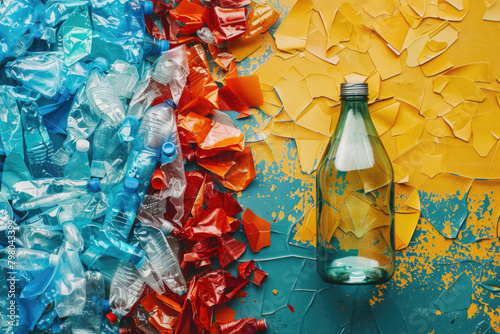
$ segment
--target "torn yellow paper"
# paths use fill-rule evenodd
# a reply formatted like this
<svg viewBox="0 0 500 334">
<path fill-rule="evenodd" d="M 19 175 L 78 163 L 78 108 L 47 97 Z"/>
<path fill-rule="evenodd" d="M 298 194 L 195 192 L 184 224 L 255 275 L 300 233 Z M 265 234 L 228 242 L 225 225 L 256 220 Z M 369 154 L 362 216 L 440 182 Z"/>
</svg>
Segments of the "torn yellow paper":
<svg viewBox="0 0 500 334">
<path fill-rule="evenodd" d="M 471 79 L 464 77 L 446 76 L 440 75 L 434 79 L 434 92 L 438 93 L 443 96 L 444 101 L 454 106 L 458 105 L 464 101 L 482 102 L 486 96 L 476 84 Z"/>
<path fill-rule="evenodd" d="M 439 18 L 443 20 L 454 21 L 462 21 L 469 12 L 470 0 L 446 0 L 439 4 Z"/>
<path fill-rule="evenodd" d="M 307 84 L 312 97 L 314 98 L 319 97 L 325 97 L 329 98 L 333 100 L 339 101 L 340 95 L 339 97 L 339 92 L 337 86 L 338 86 L 334 78 L 330 76 L 326 75 L 318 74 L 311 74 L 306 77 Z"/>
<path fill-rule="evenodd" d="M 407 48 L 408 52 L 407 63 L 408 67 L 415 67 L 423 64 L 438 56 L 447 50 L 450 46 L 454 44 L 458 37 L 458 29 L 448 22 L 443 22 L 443 23 L 430 32 L 429 34 L 423 35 L 414 40 Z"/>
<path fill-rule="evenodd" d="M 414 126 L 417 121 L 418 123 L 419 110 L 416 108 L 406 103 L 399 101 L 400 105 L 396 121 L 393 126 L 391 130 L 391 136 L 397 136 L 402 134 Z"/>
<path fill-rule="evenodd" d="M 404 152 L 417 144 L 424 129 L 424 124 L 420 122 L 415 123 L 405 132 L 401 134 L 396 137 L 396 141 L 398 153 L 400 154 Z"/>
<path fill-rule="evenodd" d="M 500 21 L 500 1 L 498 0 L 493 0 L 492 4 L 490 0 L 486 0 L 487 3 L 490 2 L 490 5 L 487 8 L 483 17 L 484 20 L 491 21 Z"/>
<path fill-rule="evenodd" d="M 368 0 L 363 6 L 364 11 L 373 17 L 377 17 L 381 15 L 392 15 L 393 12 L 395 8 L 396 2 L 396 0 Z"/>
<path fill-rule="evenodd" d="M 274 34 L 277 47 L 281 50 L 288 52 L 292 52 L 295 50 L 304 50 L 306 44 L 310 18 L 313 6 L 313 2 L 310 0 L 298 0 Z"/>
<path fill-rule="evenodd" d="M 490 67 L 489 63 L 481 62 L 479 63 L 474 63 L 461 66 L 450 70 L 443 74 L 447 76 L 457 76 L 466 77 L 476 82 L 491 82 L 490 73 Z"/>
<path fill-rule="evenodd" d="M 493 122 L 498 121 L 500 115 L 498 109 L 489 113 L 477 115 L 472 118 L 472 137 L 473 147 L 481 157 L 486 157 L 490 152 L 493 147 L 497 142 L 497 137 L 495 137 L 494 133 L 499 134 L 498 128 L 500 124 L 496 124 Z"/>
<path fill-rule="evenodd" d="M 444 116 L 443 118 L 452 129 L 453 132 L 456 137 L 465 141 L 469 143 L 472 133 L 472 125 L 471 116 L 465 113 L 464 111 L 460 110 L 458 112 Z"/>
<path fill-rule="evenodd" d="M 366 83 L 368 84 L 369 92 L 368 103 L 371 104 L 375 102 L 379 95 L 381 80 L 380 76 L 378 71 L 375 71 L 371 76 L 367 78 Z"/>
<path fill-rule="evenodd" d="M 345 76 L 344 78 L 347 83 L 362 83 L 366 81 L 367 78 L 368 77 L 357 73 L 352 73 L 350 74 Z"/>
<path fill-rule="evenodd" d="M 420 200 L 419 193 L 417 189 L 415 189 L 408 198 L 405 204 L 409 207 L 419 211 L 421 210 L 420 204 Z"/>
<path fill-rule="evenodd" d="M 299 228 L 295 236 L 294 235 L 294 240 L 301 241 L 305 243 L 309 243 L 313 246 L 316 246 L 316 232 L 317 228 L 316 211 L 316 206 L 313 206 L 309 212 L 305 215 Z"/>
<path fill-rule="evenodd" d="M 420 216 L 420 211 L 415 213 L 396 213 L 394 222 L 395 226 L 396 242 L 396 249 L 399 250 L 406 248 L 410 243 L 415 230 L 418 224 Z"/>
<path fill-rule="evenodd" d="M 318 12 L 313 11 L 310 22 L 309 26 L 309 30 L 306 44 L 305 49 L 320 59 L 335 65 L 339 62 L 339 58 L 336 54 L 330 57 L 326 56 L 327 50 L 327 46 L 328 40 L 326 31 Z M 344 47 L 338 46 L 340 50 Z"/>
<path fill-rule="evenodd" d="M 371 118 L 380 137 L 392 127 L 396 120 L 397 115 L 399 110 L 400 104 L 399 102 L 393 100 L 393 103 L 389 105 L 385 105 L 381 107 L 376 106 L 381 103 L 375 103 L 370 109 Z"/>
<path fill-rule="evenodd" d="M 425 130 L 431 135 L 438 138 L 450 137 L 454 137 L 455 136 L 450 126 L 443 118 L 439 117 L 431 120 L 428 120 L 425 124 Z"/>
<path fill-rule="evenodd" d="M 323 140 L 312 140 L 296 139 L 297 146 L 299 159 L 301 166 L 302 171 L 305 173 L 310 174 L 317 169 L 320 160 L 323 155 L 324 151 L 327 147 L 329 141 L 329 137 L 325 136 Z"/>
<path fill-rule="evenodd" d="M 430 178 L 434 178 L 437 175 L 443 172 L 443 155 L 434 155 L 424 154 L 424 162 L 422 166 L 421 172 L 430 177 Z"/>
<path fill-rule="evenodd" d="M 380 72 L 380 76 L 382 81 L 400 74 L 401 72 L 401 65 L 400 60 L 396 54 L 387 46 L 379 36 L 375 34 L 370 35 L 371 42 L 371 46 L 368 51 L 371 58 L 374 64 Z"/>
<path fill-rule="evenodd" d="M 285 121 L 281 122 L 277 121 L 274 121 L 273 127 L 271 133 L 272 134 L 281 137 L 290 138 L 294 138 L 294 122 L 292 121 Z"/>
<path fill-rule="evenodd" d="M 307 83 L 305 79 L 298 81 L 286 79 L 283 78 L 278 80 L 275 87 L 278 94 L 282 102 L 286 112 L 290 117 L 291 119 L 295 120 L 301 113 L 312 101 L 312 97 L 309 91 Z"/>
<path fill-rule="evenodd" d="M 445 52 L 440 55 L 422 65 L 421 66 L 423 72 L 425 76 L 430 77 L 445 71 L 453 67 L 453 65 L 450 61 L 448 52 Z"/>
<path fill-rule="evenodd" d="M 402 52 L 406 36 L 410 28 L 407 22 L 401 14 L 396 15 L 387 17 L 375 23 L 373 27 L 378 34 L 393 48 L 398 52 Z"/>
<path fill-rule="evenodd" d="M 425 13 L 426 8 L 426 4 L 425 0 L 407 0 L 408 6 L 411 7 L 412 10 L 421 17 L 423 17 Z"/>
<path fill-rule="evenodd" d="M 327 136 L 330 136 L 331 117 L 323 112 L 323 111 L 319 105 L 313 102 L 297 119 L 295 123 L 301 126 L 313 131 L 318 132 Z"/>
<path fill-rule="evenodd" d="M 414 29 L 418 27 L 422 21 L 423 19 L 420 15 L 413 10 L 408 4 L 399 7 L 399 9 L 401 13 L 404 17 L 408 23 L 410 27 Z"/>
<path fill-rule="evenodd" d="M 394 176 L 394 180 L 396 183 L 400 183 L 400 184 L 409 182 L 409 175 L 408 171 L 404 169 L 404 168 L 397 164 L 393 163 Z"/>
<path fill-rule="evenodd" d="M 332 46 L 336 46 L 341 42 L 350 40 L 353 29 L 353 23 L 339 10 L 337 10 L 332 21 L 328 32 L 327 57 L 331 57 L 337 53 L 335 49 L 331 50 Z"/>
</svg>

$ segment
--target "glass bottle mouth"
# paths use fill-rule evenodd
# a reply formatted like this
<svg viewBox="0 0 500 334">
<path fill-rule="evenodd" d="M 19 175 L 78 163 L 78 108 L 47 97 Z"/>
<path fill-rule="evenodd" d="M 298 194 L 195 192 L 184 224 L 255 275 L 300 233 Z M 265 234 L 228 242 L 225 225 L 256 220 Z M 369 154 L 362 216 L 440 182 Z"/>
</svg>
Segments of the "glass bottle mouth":
<svg viewBox="0 0 500 334">
<path fill-rule="evenodd" d="M 358 98 L 366 98 L 369 96 L 368 85 L 367 83 L 341 83 L 340 88 L 340 95 L 342 99 L 349 97 Z"/>
</svg>

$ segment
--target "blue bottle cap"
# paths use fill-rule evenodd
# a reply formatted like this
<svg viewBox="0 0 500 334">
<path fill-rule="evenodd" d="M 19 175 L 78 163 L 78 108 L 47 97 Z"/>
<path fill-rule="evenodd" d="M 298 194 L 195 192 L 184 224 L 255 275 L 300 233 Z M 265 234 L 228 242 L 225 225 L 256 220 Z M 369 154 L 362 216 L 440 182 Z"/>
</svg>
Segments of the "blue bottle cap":
<svg viewBox="0 0 500 334">
<path fill-rule="evenodd" d="M 135 193 L 137 190 L 139 186 L 139 182 L 137 179 L 133 178 L 126 178 L 123 183 L 124 190 L 127 192 L 131 193 Z"/>
<path fill-rule="evenodd" d="M 109 63 L 105 58 L 101 57 L 97 57 L 92 64 L 91 69 L 97 68 L 100 72 L 102 72 L 106 71 L 109 67 Z"/>
<path fill-rule="evenodd" d="M 101 191 L 102 189 L 101 185 L 100 184 L 100 180 L 96 178 L 92 178 L 88 183 L 88 184 L 90 187 L 91 191 L 96 193 Z"/>
<path fill-rule="evenodd" d="M 168 107 L 172 107 L 174 110 L 177 109 L 177 105 L 175 103 L 172 99 L 168 99 L 162 104 L 166 104 Z"/>
<path fill-rule="evenodd" d="M 159 51 L 160 55 L 164 52 L 169 50 L 170 44 L 168 40 L 155 40 L 155 43 L 157 43 L 159 47 Z"/>
<path fill-rule="evenodd" d="M 165 142 L 162 147 L 162 151 L 164 155 L 168 157 L 172 157 L 176 152 L 176 147 L 174 143 L 170 142 Z"/>
<path fill-rule="evenodd" d="M 143 9 L 144 15 L 152 15 L 154 12 L 154 3 L 151 1 L 141 1 L 141 5 Z"/>
</svg>

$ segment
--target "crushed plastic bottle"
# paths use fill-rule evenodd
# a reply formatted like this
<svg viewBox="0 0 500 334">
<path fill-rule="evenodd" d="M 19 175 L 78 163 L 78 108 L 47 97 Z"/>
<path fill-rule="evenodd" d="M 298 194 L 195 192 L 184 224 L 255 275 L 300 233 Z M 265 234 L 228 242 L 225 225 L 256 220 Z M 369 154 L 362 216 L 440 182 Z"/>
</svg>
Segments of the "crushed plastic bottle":
<svg viewBox="0 0 500 334">
<path fill-rule="evenodd" d="M 179 264 L 177 257 L 173 252 L 161 230 L 151 226 L 142 226 L 135 230 L 135 235 L 140 241 L 141 246 L 146 252 L 151 262 L 154 269 L 162 278 L 171 291 L 180 295 L 184 294 L 187 290 L 185 279 Z"/>
<path fill-rule="evenodd" d="M 59 222 L 63 229 L 64 236 L 68 242 L 75 250 L 80 251 L 83 249 L 84 245 L 83 237 L 78 229 L 74 223 L 74 219 L 73 214 L 68 211 L 61 211 L 58 216 Z"/>
<path fill-rule="evenodd" d="M 88 153 L 90 146 L 89 142 L 85 139 L 81 139 L 76 142 L 76 151 L 74 152 L 64 170 L 64 177 L 72 179 L 81 180 L 90 179 L 91 175 L 89 163 Z"/>
<path fill-rule="evenodd" d="M 0 250 L 0 267 L 9 268 L 13 265 L 16 270 L 31 271 L 36 271 L 51 267 L 55 267 L 58 265 L 60 257 L 57 255 L 51 254 L 47 252 L 34 250 L 26 248 L 8 249 L 7 248 Z"/>
<path fill-rule="evenodd" d="M 111 283 L 110 290 L 110 296 L 109 301 L 112 312 L 117 316 L 122 317 L 128 314 L 139 299 L 146 285 L 135 268 L 127 262 L 122 262 L 116 272 Z"/>
<path fill-rule="evenodd" d="M 55 176 L 59 174 L 56 167 L 52 163 L 52 158 L 54 154 L 53 142 L 50 137 L 36 102 L 26 102 L 21 109 L 21 114 L 26 152 L 29 164 L 29 168 L 33 177 L 35 178 Z"/>
<path fill-rule="evenodd" d="M 72 333 L 77 334 L 100 334 L 100 331 L 102 323 L 103 312 L 109 307 L 109 302 L 105 300 L 105 288 L 104 279 L 101 273 L 94 271 L 88 271 L 85 273 L 86 291 L 86 299 L 82 313 L 71 318 L 72 328 Z"/>
<path fill-rule="evenodd" d="M 99 179 L 83 180 L 75 180 L 59 178 L 47 178 L 29 181 L 22 181 L 15 184 L 11 190 L 12 204 L 15 209 L 23 211 L 46 207 L 50 207 L 64 201 L 73 199 L 88 193 L 94 193 L 102 190 Z"/>
<path fill-rule="evenodd" d="M 47 226 L 42 226 L 24 225 L 9 229 L 6 233 L 7 237 L 15 237 L 18 244 L 22 247 L 51 253 L 55 253 L 60 248 L 64 241 L 64 236 L 61 232 Z"/>
</svg>

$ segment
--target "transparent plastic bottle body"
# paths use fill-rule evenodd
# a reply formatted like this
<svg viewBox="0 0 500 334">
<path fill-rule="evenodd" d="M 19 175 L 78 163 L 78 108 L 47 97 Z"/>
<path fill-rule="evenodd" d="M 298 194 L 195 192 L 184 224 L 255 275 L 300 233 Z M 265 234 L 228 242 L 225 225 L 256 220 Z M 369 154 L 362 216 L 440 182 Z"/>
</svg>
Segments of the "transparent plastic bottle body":
<svg viewBox="0 0 500 334">
<path fill-rule="evenodd" d="M 181 295 L 187 291 L 186 283 L 176 255 L 170 247 L 163 233 L 158 228 L 147 226 L 141 226 L 140 228 L 135 230 L 135 235 L 140 241 L 141 246 L 146 252 L 151 262 L 154 269 L 162 278 L 165 283 L 173 293 L 177 293 Z"/>
<path fill-rule="evenodd" d="M 75 316 L 71 318 L 72 324 L 72 330 L 74 334 L 100 334 L 100 330 L 102 322 L 103 310 L 103 306 L 105 295 L 105 288 L 104 279 L 100 272 L 94 271 L 88 271 L 85 273 L 86 289 L 86 298 L 82 314 Z"/>
<path fill-rule="evenodd" d="M 41 251 L 34 250 L 26 248 L 17 248 L 13 255 L 13 259 L 8 258 L 10 257 L 9 249 L 4 249 L 0 250 L 0 267 L 9 268 L 13 265 L 15 270 L 32 271 L 36 271 L 44 269 L 50 267 L 56 267 L 59 261 L 59 257 L 56 255 Z"/>
<path fill-rule="evenodd" d="M 116 272 L 111 283 L 110 290 L 110 296 L 109 300 L 111 308 L 114 314 L 118 316 L 124 316 L 128 314 L 139 299 L 145 288 L 145 284 L 136 269 L 127 262 L 122 262 Z"/>
<path fill-rule="evenodd" d="M 42 179 L 18 182 L 11 188 L 12 204 L 15 209 L 23 211 L 32 210 L 43 207 L 51 207 L 61 202 L 73 199 L 88 193 L 97 192 L 101 190 L 98 180 L 77 180 L 58 178 L 47 178 Z"/>
<path fill-rule="evenodd" d="M 26 148 L 26 152 L 29 164 L 30 171 L 33 177 L 36 178 L 51 176 L 58 176 L 56 167 L 51 162 L 54 151 L 52 140 L 50 139 L 48 131 L 45 125 L 37 104 L 34 102 L 26 102 L 21 109 L 21 118 L 24 132 L 24 137 Z"/>
<path fill-rule="evenodd" d="M 393 172 L 391 163 L 369 116 L 367 98 L 363 96 L 344 96 L 341 114 L 337 128 L 317 173 L 317 216 L 318 222 L 317 245 L 317 262 L 319 274 L 325 281 L 337 284 L 378 284 L 389 280 L 395 271 L 394 248 L 394 193 Z"/>
<path fill-rule="evenodd" d="M 25 225 L 15 228 L 15 236 L 18 241 L 22 247 L 48 252 L 50 253 L 54 253 L 60 248 L 64 241 L 64 235 L 58 231 L 51 228 L 36 226 Z M 6 234 L 10 236 L 12 234 L 8 233 Z"/>
<path fill-rule="evenodd" d="M 76 151 L 74 152 L 64 170 L 64 177 L 67 178 L 79 180 L 86 180 L 90 179 L 91 175 L 88 154 L 89 146 L 89 142 L 83 139 L 78 141 L 76 147 Z"/>
<path fill-rule="evenodd" d="M 95 129 L 93 140 L 93 157 L 91 167 L 91 176 L 101 178 L 105 176 L 109 169 L 110 164 L 108 161 L 118 152 L 117 148 L 120 144 L 118 136 L 118 126 L 108 122 L 104 121 Z"/>
</svg>

